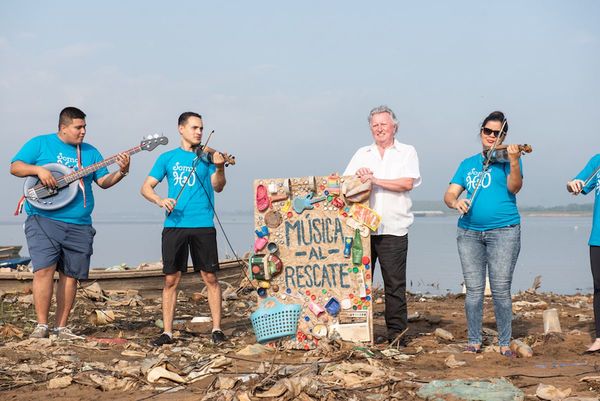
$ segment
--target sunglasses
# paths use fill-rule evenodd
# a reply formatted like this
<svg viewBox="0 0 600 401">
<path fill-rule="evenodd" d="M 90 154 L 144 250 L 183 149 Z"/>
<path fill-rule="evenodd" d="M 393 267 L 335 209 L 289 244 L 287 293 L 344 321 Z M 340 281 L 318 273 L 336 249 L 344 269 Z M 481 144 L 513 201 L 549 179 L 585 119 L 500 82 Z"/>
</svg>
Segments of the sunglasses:
<svg viewBox="0 0 600 401">
<path fill-rule="evenodd" d="M 485 135 L 497 137 L 500 135 L 501 131 L 499 130 L 493 130 L 489 128 L 485 127 L 483 127 L 482 130 L 483 134 Z"/>
</svg>

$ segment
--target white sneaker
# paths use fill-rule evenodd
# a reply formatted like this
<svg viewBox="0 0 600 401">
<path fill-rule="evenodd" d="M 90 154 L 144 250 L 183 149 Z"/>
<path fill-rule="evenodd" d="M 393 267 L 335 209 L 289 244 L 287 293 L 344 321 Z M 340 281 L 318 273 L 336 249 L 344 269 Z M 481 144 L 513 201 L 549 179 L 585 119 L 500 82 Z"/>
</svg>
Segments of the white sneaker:
<svg viewBox="0 0 600 401">
<path fill-rule="evenodd" d="M 85 339 L 85 337 L 74 334 L 69 328 L 65 327 L 64 328 L 60 328 L 56 329 L 56 334 L 58 339 L 63 340 L 81 340 Z"/>
<path fill-rule="evenodd" d="M 36 338 L 34 339 L 43 338 L 48 338 L 49 336 L 49 330 L 48 326 L 44 325 L 39 325 L 39 323 L 30 335 L 29 338 Z"/>
</svg>

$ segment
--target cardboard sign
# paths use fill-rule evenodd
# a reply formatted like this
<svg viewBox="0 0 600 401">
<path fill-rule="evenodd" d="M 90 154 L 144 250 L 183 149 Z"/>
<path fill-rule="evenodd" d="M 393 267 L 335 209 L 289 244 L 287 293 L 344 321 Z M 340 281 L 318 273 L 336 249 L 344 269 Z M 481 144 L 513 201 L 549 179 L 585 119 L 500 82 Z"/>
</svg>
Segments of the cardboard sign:
<svg viewBox="0 0 600 401">
<path fill-rule="evenodd" d="M 328 336 L 340 336 L 342 340 L 372 342 L 372 302 L 371 293 L 372 271 L 370 259 L 370 229 L 364 224 L 367 217 L 369 225 L 376 224 L 378 215 L 368 208 L 368 198 L 360 203 L 353 203 L 345 198 L 340 188 L 349 177 L 331 176 L 261 179 L 254 181 L 255 239 L 254 252 L 249 261 L 250 274 L 257 284 L 259 297 L 275 297 L 283 304 L 299 304 L 302 308 L 298 322 L 296 337 L 292 339 L 296 348 L 310 349 L 316 345 L 319 339 Z M 350 216 L 354 205 L 357 219 Z"/>
</svg>

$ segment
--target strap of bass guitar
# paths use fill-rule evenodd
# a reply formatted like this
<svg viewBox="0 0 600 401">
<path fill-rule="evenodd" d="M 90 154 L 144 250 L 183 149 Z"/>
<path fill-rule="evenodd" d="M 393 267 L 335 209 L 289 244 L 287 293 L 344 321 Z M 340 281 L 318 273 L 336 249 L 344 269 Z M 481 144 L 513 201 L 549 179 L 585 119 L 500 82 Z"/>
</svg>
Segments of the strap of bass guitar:
<svg viewBox="0 0 600 401">
<path fill-rule="evenodd" d="M 23 207 L 24 207 L 24 203 L 26 199 L 27 198 L 23 195 L 18 202 L 17 207 L 14 213 L 14 216 L 17 216 L 22 213 Z"/>
<path fill-rule="evenodd" d="M 83 194 L 84 208 L 86 207 L 86 195 L 84 182 L 83 177 L 79 179 L 79 187 L 81 190 Z M 80 172 L 82 169 L 81 156 L 81 152 L 80 145 L 77 145 L 77 154 L 78 168 Z"/>
</svg>

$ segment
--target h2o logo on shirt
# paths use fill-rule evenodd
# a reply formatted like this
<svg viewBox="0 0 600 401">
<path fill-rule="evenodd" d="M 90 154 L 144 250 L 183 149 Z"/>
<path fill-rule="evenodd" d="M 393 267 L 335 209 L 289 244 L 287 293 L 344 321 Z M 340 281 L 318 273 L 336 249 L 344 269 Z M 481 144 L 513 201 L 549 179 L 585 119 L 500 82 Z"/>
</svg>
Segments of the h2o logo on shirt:
<svg viewBox="0 0 600 401">
<path fill-rule="evenodd" d="M 71 168 L 74 168 L 78 165 L 77 160 L 78 159 L 65 156 L 64 157 L 61 151 L 57 156 L 57 163 L 60 164 L 64 165 Z"/>
<path fill-rule="evenodd" d="M 186 166 L 181 166 L 178 161 L 172 169 L 173 173 L 174 184 L 178 186 L 183 186 L 187 179 L 187 185 L 190 187 L 194 186 L 196 181 L 196 175 L 194 174 L 190 175 L 192 171 L 192 167 Z M 185 174 L 187 171 L 188 175 Z M 189 179 L 187 178 L 189 175 Z"/>
<path fill-rule="evenodd" d="M 195 175 L 189 175 L 189 180 L 187 177 L 183 172 L 179 173 L 175 171 L 173 173 L 174 184 L 178 186 L 183 186 L 187 179 L 187 186 L 192 187 L 195 185 L 196 177 Z"/>
<path fill-rule="evenodd" d="M 474 168 L 467 174 L 466 181 L 467 189 L 471 191 L 474 190 L 483 172 L 478 171 Z M 488 188 L 491 183 L 491 175 L 490 171 L 487 171 L 481 180 L 481 184 L 478 184 L 483 188 Z"/>
</svg>

